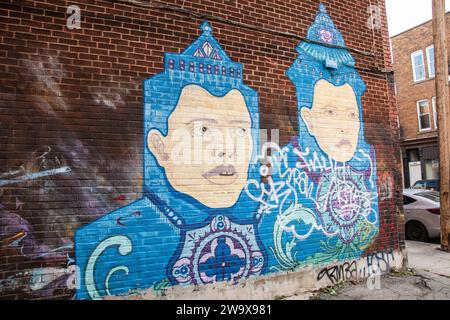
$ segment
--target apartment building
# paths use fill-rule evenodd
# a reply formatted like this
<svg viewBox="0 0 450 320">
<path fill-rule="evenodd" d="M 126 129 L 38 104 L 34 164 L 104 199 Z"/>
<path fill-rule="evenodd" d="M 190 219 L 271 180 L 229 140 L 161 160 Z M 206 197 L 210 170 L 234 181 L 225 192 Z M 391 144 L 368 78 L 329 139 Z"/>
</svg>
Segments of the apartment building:
<svg viewBox="0 0 450 320">
<path fill-rule="evenodd" d="M 398 111 L 400 126 L 400 140 L 403 160 L 404 180 L 405 187 L 411 187 L 417 180 L 428 179 L 439 179 L 438 123 L 437 118 L 435 80 L 435 68 L 432 21 L 430 20 L 391 38 L 397 95 Z M 447 13 L 447 26 L 449 23 L 450 15 Z"/>
</svg>

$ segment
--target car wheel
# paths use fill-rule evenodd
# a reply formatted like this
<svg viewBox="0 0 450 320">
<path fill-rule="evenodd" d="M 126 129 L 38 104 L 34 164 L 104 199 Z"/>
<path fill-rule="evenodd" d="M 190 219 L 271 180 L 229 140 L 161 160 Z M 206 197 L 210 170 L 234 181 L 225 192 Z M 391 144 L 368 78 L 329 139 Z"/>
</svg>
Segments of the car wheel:
<svg viewBox="0 0 450 320">
<path fill-rule="evenodd" d="M 415 221 L 412 221 L 406 224 L 406 236 L 408 240 L 418 241 L 422 241 L 424 242 L 429 240 L 428 233 L 424 225 L 419 222 Z"/>
</svg>

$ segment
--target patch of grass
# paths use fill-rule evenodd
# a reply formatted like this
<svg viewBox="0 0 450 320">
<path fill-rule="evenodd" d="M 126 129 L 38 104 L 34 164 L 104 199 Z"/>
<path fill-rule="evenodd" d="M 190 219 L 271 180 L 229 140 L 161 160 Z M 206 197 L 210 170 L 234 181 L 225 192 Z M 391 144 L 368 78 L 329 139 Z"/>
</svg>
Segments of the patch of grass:
<svg viewBox="0 0 450 320">
<path fill-rule="evenodd" d="M 320 293 L 316 293 L 312 295 L 309 299 L 310 300 L 323 300 L 321 299 L 321 295 Z"/>
<path fill-rule="evenodd" d="M 396 268 L 394 267 L 390 269 L 389 275 L 391 276 L 398 277 L 402 277 L 413 276 L 416 274 L 413 268 Z"/>
<path fill-rule="evenodd" d="M 340 282 L 333 286 L 323 289 L 323 292 L 332 296 L 337 296 L 341 288 L 342 289 L 345 285 L 345 283 L 344 282 Z"/>
<path fill-rule="evenodd" d="M 341 289 L 345 287 L 346 285 L 346 283 L 344 282 L 340 282 L 336 284 L 335 285 L 320 289 L 319 291 L 310 298 L 310 300 L 322 300 L 322 298 L 328 296 L 332 296 L 334 297 L 338 295 Z"/>
</svg>

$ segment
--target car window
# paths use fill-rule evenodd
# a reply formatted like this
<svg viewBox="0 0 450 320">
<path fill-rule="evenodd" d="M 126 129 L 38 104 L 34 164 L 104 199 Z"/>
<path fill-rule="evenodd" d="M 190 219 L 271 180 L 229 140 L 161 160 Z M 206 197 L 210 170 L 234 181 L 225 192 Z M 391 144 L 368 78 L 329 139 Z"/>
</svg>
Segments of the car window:
<svg viewBox="0 0 450 320">
<path fill-rule="evenodd" d="M 424 192 L 420 193 L 417 193 L 416 196 L 422 197 L 438 203 L 440 202 L 440 194 L 437 192 Z"/>
<path fill-rule="evenodd" d="M 413 203 L 417 201 L 416 200 L 410 197 L 406 196 L 402 197 L 404 198 L 404 205 L 408 205 Z"/>
<path fill-rule="evenodd" d="M 437 187 L 437 181 L 432 181 L 428 182 L 428 185 L 431 187 L 435 187 L 433 188 Z"/>
<path fill-rule="evenodd" d="M 413 189 L 423 189 L 425 185 L 424 184 L 423 182 L 416 182 L 413 187 Z"/>
</svg>

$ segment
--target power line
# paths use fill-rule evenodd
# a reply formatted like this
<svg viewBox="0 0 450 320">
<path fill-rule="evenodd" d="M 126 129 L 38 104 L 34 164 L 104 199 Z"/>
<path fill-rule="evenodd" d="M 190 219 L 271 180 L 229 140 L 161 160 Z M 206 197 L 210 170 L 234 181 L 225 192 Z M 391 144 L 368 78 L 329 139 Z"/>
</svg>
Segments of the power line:
<svg viewBox="0 0 450 320">
<path fill-rule="evenodd" d="M 138 0 L 108 0 L 114 2 L 120 2 L 130 4 L 136 6 L 149 8 L 154 9 L 159 9 L 172 11 L 180 13 L 194 17 L 200 19 L 206 19 L 244 28 L 252 30 L 259 31 L 264 33 L 268 33 L 291 38 L 295 38 L 302 41 L 323 45 L 327 47 L 341 49 L 345 49 L 362 55 L 374 57 L 376 56 L 373 52 L 369 52 L 357 49 L 328 44 L 311 40 L 307 38 L 293 33 L 280 31 L 268 28 L 255 26 L 248 24 L 218 17 L 213 15 L 202 13 L 192 11 L 184 8 L 185 1 L 183 2 L 183 6 L 179 7 L 168 5 L 156 3 L 149 3 Z"/>
</svg>

